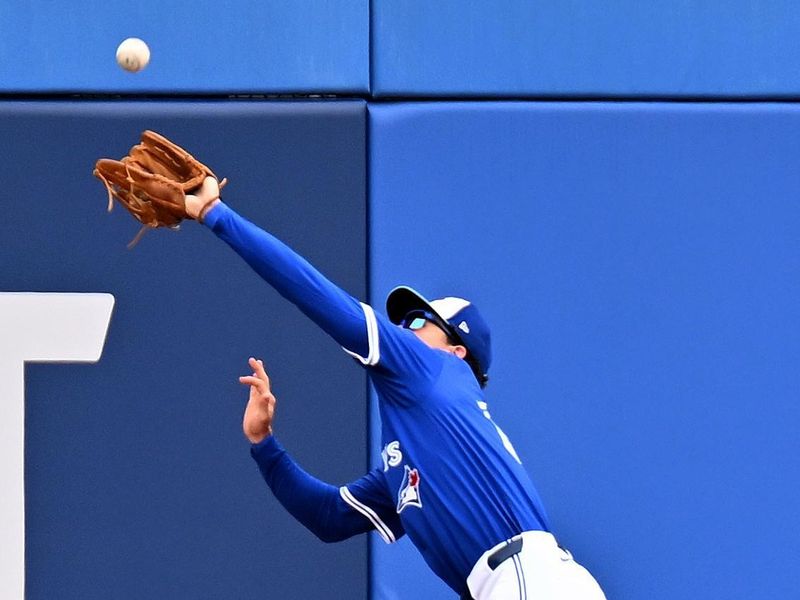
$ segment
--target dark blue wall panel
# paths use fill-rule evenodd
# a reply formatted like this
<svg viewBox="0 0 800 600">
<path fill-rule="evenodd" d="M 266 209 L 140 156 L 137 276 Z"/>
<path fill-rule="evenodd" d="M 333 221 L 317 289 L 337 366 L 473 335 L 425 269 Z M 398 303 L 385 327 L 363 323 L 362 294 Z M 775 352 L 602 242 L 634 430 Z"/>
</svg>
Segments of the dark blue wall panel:
<svg viewBox="0 0 800 600">
<path fill-rule="evenodd" d="M 800 501 L 800 442 L 796 432 L 800 414 L 800 280 L 796 266 L 800 257 L 800 171 L 800 108 L 787 104 L 515 103 L 405 104 L 370 106 L 371 281 L 373 301 L 378 304 L 395 283 L 408 283 L 432 296 L 463 295 L 479 303 L 492 326 L 496 352 L 488 392 L 492 415 L 509 434 L 544 498 L 559 538 L 598 577 L 610 598 L 665 600 L 680 598 L 792 597 L 800 585 L 797 505 Z M 424 568 L 411 547 L 395 548 L 376 542 L 373 557 L 376 598 L 448 598 L 452 595 Z"/>
<path fill-rule="evenodd" d="M 302 2 L 287 0 L 216 2 L 212 0 L 144 0 L 134 3 L 115 0 L 83 0 L 79 2 L 52 2 L 41 5 L 15 0 L 0 2 L 0 92 L 133 92 L 258 93 L 367 93 L 369 86 L 369 8 L 367 0 L 306 0 Z M 114 55 L 121 40 L 136 36 L 148 42 L 152 55 L 150 65 L 138 74 L 127 73 L 117 66 Z"/>
<path fill-rule="evenodd" d="M 373 93 L 379 96 L 590 96 L 796 96 L 800 91 L 800 74 L 795 66 L 800 58 L 800 7 L 791 0 L 706 2 L 644 2 L 625 0 L 608 3 L 575 0 L 555 1 L 508 0 L 498 3 L 481 0 L 445 0 L 434 3 L 417 0 L 373 2 Z"/>
<path fill-rule="evenodd" d="M 237 381 L 250 355 L 262 356 L 271 373 L 279 404 L 275 431 L 288 449 L 314 474 L 337 485 L 362 475 L 366 468 L 366 383 L 363 373 L 336 345 L 249 270 L 235 254 L 202 227 L 190 222 L 179 231 L 150 231 L 131 252 L 124 247 L 139 228 L 121 208 L 107 215 L 105 189 L 90 173 L 97 157 L 123 155 L 145 127 L 170 135 L 231 180 L 223 195 L 228 203 L 296 247 L 354 295 L 366 295 L 365 104 L 355 102 L 167 103 L 0 103 L 0 178 L 3 182 L 3 218 L 0 222 L 0 289 L 4 291 L 88 291 L 113 293 L 117 300 L 103 356 L 97 365 L 30 364 L 27 369 L 26 420 L 27 599 L 128 598 L 367 598 L 367 542 L 364 536 L 339 545 L 324 545 L 289 517 L 264 486 L 240 429 L 247 392 Z"/>
</svg>

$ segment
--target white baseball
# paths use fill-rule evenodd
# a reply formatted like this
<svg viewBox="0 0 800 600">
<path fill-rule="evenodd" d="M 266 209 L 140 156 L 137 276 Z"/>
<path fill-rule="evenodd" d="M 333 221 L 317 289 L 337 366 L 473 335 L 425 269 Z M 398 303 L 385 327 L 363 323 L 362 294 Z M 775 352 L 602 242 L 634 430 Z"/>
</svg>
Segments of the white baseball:
<svg viewBox="0 0 800 600">
<path fill-rule="evenodd" d="M 138 72 L 145 68 L 149 62 L 150 58 L 150 49 L 144 41 L 138 38 L 126 38 L 118 47 L 116 53 L 116 60 L 120 67 L 129 72 Z"/>
</svg>

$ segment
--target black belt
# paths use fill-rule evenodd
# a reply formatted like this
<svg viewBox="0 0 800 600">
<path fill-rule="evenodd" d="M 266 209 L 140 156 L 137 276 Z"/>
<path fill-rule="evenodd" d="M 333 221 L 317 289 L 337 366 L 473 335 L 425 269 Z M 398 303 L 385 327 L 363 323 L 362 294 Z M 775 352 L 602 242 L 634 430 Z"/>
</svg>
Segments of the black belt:
<svg viewBox="0 0 800 600">
<path fill-rule="evenodd" d="M 487 563 L 491 570 L 495 570 L 504 561 L 521 552 L 523 545 L 523 541 L 521 537 L 519 539 L 512 541 L 491 554 L 487 559 Z"/>
<path fill-rule="evenodd" d="M 488 556 L 487 561 L 489 568 L 493 571 L 501 564 L 508 559 L 521 552 L 523 545 L 523 539 L 521 538 L 512 541 L 506 544 Z M 473 600 L 468 588 L 461 596 L 461 600 Z"/>
</svg>

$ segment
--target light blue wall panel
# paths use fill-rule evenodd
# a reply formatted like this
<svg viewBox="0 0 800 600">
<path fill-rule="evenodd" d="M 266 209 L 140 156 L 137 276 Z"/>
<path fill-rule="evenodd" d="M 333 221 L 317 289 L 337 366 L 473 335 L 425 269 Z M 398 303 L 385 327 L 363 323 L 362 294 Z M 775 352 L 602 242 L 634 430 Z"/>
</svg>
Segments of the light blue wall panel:
<svg viewBox="0 0 800 600">
<path fill-rule="evenodd" d="M 543 497 L 560 541 L 599 578 L 611 600 L 673 600 L 687 598 L 790 598 L 799 588 L 800 439 L 796 433 L 800 415 L 800 200 L 800 108 L 789 104 L 466 103 L 370 105 L 371 282 L 373 303 L 379 305 L 392 286 L 405 282 L 433 297 L 456 293 L 475 300 L 491 322 L 496 353 L 487 395 L 493 417 L 509 434 Z M 377 540 L 372 547 L 375 600 L 453 597 L 425 567 L 411 546 L 390 547 Z"/>
<path fill-rule="evenodd" d="M 618 0 L 610 3 L 585 0 L 507 0 L 499 3 L 482 0 L 445 0 L 433 3 L 420 0 L 376 0 L 373 4 L 373 92 L 379 96 L 733 96 L 783 96 L 800 94 L 800 72 L 796 67 L 800 59 L 800 6 L 790 0 L 703 2 Z"/>
<path fill-rule="evenodd" d="M 0 92 L 78 92 L 117 93 L 146 92 L 173 93 L 365 93 L 369 87 L 369 9 L 367 0 L 303 0 L 236 0 L 228 2 L 178 0 L 169 2 L 104 0 L 36 3 L 18 0 L 0 2 Z M 116 66 L 115 50 L 123 38 L 140 37 L 150 45 L 152 56 L 150 65 L 138 74 L 130 74 Z"/>
</svg>

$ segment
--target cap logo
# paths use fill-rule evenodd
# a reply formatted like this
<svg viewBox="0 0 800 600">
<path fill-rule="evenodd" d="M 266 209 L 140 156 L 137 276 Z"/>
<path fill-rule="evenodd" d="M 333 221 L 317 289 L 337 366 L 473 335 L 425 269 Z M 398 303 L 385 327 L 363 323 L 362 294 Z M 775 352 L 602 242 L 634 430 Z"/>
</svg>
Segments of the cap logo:
<svg viewBox="0 0 800 600">
<path fill-rule="evenodd" d="M 468 324 L 464 321 L 460 321 L 462 322 L 458 325 L 458 329 L 462 330 L 465 333 L 469 335 L 470 331 Z"/>
</svg>

